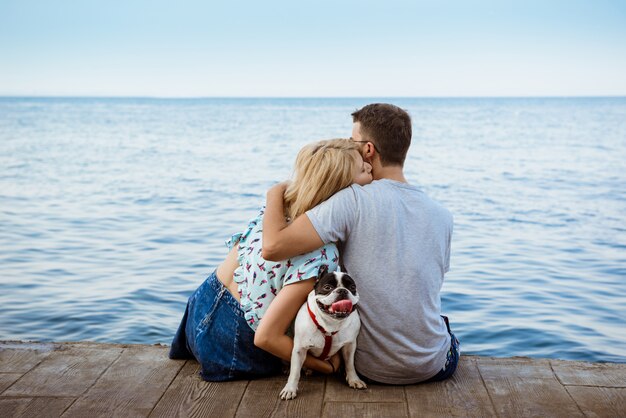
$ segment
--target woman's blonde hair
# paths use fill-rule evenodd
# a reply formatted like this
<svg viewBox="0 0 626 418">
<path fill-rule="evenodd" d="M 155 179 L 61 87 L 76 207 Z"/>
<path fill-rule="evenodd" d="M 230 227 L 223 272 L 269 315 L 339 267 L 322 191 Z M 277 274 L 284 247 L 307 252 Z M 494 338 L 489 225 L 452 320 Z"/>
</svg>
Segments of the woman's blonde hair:
<svg viewBox="0 0 626 418">
<path fill-rule="evenodd" d="M 321 141 L 304 146 L 297 155 L 292 182 L 288 186 L 284 196 L 286 216 L 293 219 L 327 199 L 340 190 L 352 184 L 358 159 L 358 145 L 349 139 L 333 139 Z"/>
</svg>

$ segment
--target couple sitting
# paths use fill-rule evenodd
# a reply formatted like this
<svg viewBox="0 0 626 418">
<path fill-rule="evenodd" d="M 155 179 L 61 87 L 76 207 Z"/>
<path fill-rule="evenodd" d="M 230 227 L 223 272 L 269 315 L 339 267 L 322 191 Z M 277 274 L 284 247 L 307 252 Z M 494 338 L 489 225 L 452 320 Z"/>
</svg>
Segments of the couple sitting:
<svg viewBox="0 0 626 418">
<path fill-rule="evenodd" d="M 353 113 L 352 138 L 322 141 L 305 146 L 297 156 L 293 181 L 276 185 L 268 191 L 266 205 L 243 232 L 233 235 L 228 244 L 230 251 L 225 260 L 191 296 L 170 350 L 170 358 L 196 358 L 200 364 L 202 378 L 211 381 L 246 379 L 280 373 L 283 361 L 291 360 L 293 340 L 286 332 L 312 289 L 320 268 L 323 264 L 332 272 L 340 265 L 356 280 L 360 296 L 359 309 L 362 324 L 355 359 L 356 370 L 366 381 L 390 384 L 408 384 L 446 379 L 454 373 L 459 357 L 459 342 L 450 331 L 447 318 L 440 315 L 440 290 L 449 265 L 452 225 L 452 215 L 417 187 L 407 183 L 403 173 L 403 165 L 411 140 L 411 119 L 404 110 L 390 104 L 370 104 Z M 307 355 L 304 366 L 322 373 L 331 373 L 340 366 L 338 353 L 327 361 Z"/>
</svg>

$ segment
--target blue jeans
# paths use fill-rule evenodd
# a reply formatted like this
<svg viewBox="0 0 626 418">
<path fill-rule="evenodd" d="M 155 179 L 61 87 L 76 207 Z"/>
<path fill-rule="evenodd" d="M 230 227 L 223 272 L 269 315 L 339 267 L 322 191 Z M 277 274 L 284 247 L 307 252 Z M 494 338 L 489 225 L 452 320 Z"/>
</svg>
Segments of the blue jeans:
<svg viewBox="0 0 626 418">
<path fill-rule="evenodd" d="M 254 346 L 254 332 L 246 321 L 239 303 L 221 283 L 214 272 L 205 281 L 190 297 L 184 314 L 171 346 L 169 357 L 173 359 L 186 359 L 195 358 L 201 365 L 200 375 L 205 381 L 221 381 L 256 378 L 281 373 L 282 363 L 280 359 Z"/>
<path fill-rule="evenodd" d="M 456 337 L 451 331 L 448 318 L 442 315 L 443 318 L 446 324 L 447 330 L 451 337 L 451 343 L 450 348 L 447 354 L 446 362 L 443 368 L 436 375 L 429 379 L 424 382 L 433 382 L 445 380 L 453 375 L 457 367 L 459 360 L 460 356 L 459 341 Z"/>
</svg>

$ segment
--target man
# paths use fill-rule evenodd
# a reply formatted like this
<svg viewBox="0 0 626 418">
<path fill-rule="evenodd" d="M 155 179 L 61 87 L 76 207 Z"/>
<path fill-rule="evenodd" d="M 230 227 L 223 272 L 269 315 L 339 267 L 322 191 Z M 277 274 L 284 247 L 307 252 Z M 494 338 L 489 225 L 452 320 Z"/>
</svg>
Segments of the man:
<svg viewBox="0 0 626 418">
<path fill-rule="evenodd" d="M 440 290 L 449 267 L 450 245 L 453 224 L 451 213 L 426 196 L 418 187 L 408 184 L 403 173 L 403 166 L 411 141 L 411 119 L 404 110 L 389 104 L 370 104 L 353 113 L 352 141 L 359 142 L 364 160 L 371 163 L 374 182 L 365 186 L 354 185 L 339 192 L 323 203 L 287 224 L 283 214 L 284 184 L 276 186 L 268 191 L 263 234 L 263 257 L 270 260 L 280 260 L 313 250 L 329 242 L 340 242 L 342 246 L 342 263 L 347 271 L 357 282 L 360 296 L 359 311 L 362 322 L 355 362 L 357 372 L 371 381 L 392 384 L 408 384 L 431 380 L 442 380 L 452 375 L 458 361 L 458 340 L 448 331 L 446 318 L 440 316 Z"/>
</svg>

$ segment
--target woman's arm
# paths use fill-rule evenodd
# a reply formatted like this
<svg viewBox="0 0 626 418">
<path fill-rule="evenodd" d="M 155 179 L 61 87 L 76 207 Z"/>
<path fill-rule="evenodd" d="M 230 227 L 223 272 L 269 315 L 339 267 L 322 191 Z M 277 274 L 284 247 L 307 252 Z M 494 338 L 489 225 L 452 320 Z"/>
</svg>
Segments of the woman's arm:
<svg viewBox="0 0 626 418">
<path fill-rule="evenodd" d="M 288 328 L 307 298 L 314 285 L 314 278 L 284 286 L 270 305 L 259 324 L 255 334 L 254 345 L 286 361 L 291 361 L 291 356 L 294 344 L 293 339 L 284 334 Z M 339 367 L 339 355 L 332 357 L 333 367 L 326 361 L 321 360 L 307 354 L 304 366 L 322 373 L 331 373 Z"/>
<path fill-rule="evenodd" d="M 269 190 L 267 194 L 266 207 L 263 222 L 262 257 L 267 260 L 274 261 L 284 260 L 294 256 L 306 253 L 314 250 L 324 245 L 324 243 L 310 221 L 306 214 L 301 215 L 288 225 L 284 216 L 284 193 L 288 183 L 280 183 Z"/>
</svg>

